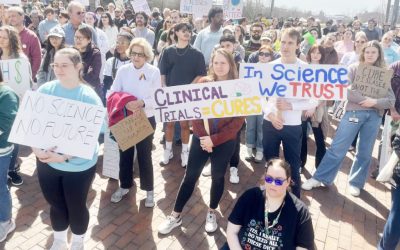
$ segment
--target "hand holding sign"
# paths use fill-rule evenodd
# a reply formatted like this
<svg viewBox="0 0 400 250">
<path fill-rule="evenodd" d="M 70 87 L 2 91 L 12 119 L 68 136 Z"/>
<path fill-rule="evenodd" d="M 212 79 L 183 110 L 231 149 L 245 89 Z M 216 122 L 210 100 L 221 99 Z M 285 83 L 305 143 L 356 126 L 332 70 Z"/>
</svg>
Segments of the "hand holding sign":
<svg viewBox="0 0 400 250">
<path fill-rule="evenodd" d="M 366 108 L 370 108 L 376 105 L 377 104 L 377 100 L 372 98 L 367 97 L 367 98 L 359 103 L 360 106 L 361 104 L 361 106 Z"/>
<path fill-rule="evenodd" d="M 280 111 L 292 110 L 292 104 L 285 100 L 286 99 L 278 98 L 276 104 L 277 109 Z"/>
</svg>

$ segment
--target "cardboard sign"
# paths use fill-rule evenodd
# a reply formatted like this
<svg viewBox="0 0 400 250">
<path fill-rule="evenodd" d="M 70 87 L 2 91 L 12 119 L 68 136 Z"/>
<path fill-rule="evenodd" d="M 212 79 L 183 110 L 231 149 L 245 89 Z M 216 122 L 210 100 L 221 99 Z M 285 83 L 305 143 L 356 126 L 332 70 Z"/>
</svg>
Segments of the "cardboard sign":
<svg viewBox="0 0 400 250">
<path fill-rule="evenodd" d="M 81 3 L 85 6 L 89 6 L 90 5 L 90 1 L 88 0 L 76 0 Z"/>
<path fill-rule="evenodd" d="M 133 8 L 136 13 L 142 11 L 146 13 L 146 14 L 150 16 L 151 15 L 151 11 L 147 1 L 145 0 L 135 0 L 130 2 Z"/>
<path fill-rule="evenodd" d="M 111 127 L 110 128 L 113 135 L 117 141 L 119 146 L 122 151 L 124 151 L 130 148 L 138 143 L 154 132 L 154 131 L 143 110 L 137 115 L 131 115 L 127 117 Z"/>
<path fill-rule="evenodd" d="M 259 94 L 257 79 L 238 79 L 237 80 L 223 81 L 206 83 L 182 85 L 155 89 L 153 96 L 154 105 L 156 112 L 156 120 L 160 122 L 169 122 L 185 120 L 201 119 L 258 115 L 262 113 L 262 98 Z"/>
<path fill-rule="evenodd" d="M 4 81 L 7 85 L 11 87 L 21 98 L 26 91 L 30 89 L 31 75 L 30 70 L 31 72 L 29 61 L 25 58 L 19 58 L 21 59 L 0 60 L 0 67 L 3 75 Z"/>
<path fill-rule="evenodd" d="M 12 5 L 19 5 L 21 4 L 21 0 L 2 0 L 1 3 L 1 4 Z"/>
<path fill-rule="evenodd" d="M 104 122 L 104 118 L 106 111 L 103 107 L 64 98 L 53 96 L 31 91 L 27 91 L 25 94 L 20 106 L 9 137 L 10 142 L 43 149 L 48 149 L 57 146 L 56 152 L 86 159 L 92 159 L 98 143 L 98 137 Z"/>
<path fill-rule="evenodd" d="M 348 83 L 347 68 L 340 65 L 324 65 L 302 64 L 258 63 L 255 64 L 245 63 L 240 65 L 240 77 L 245 79 L 252 78 L 258 79 L 259 91 L 259 95 L 266 97 L 276 97 L 291 98 L 325 100 L 346 100 Z"/>
<path fill-rule="evenodd" d="M 386 97 L 391 86 L 391 78 L 393 75 L 393 69 L 383 69 L 378 67 L 362 65 L 359 65 L 357 69 L 356 75 L 352 84 L 351 87 L 352 90 L 357 90 L 363 94 L 361 95 L 377 99 Z"/>
<path fill-rule="evenodd" d="M 225 20 L 232 19 L 238 19 L 242 18 L 243 4 L 243 0 L 223 0 L 223 11 L 225 18 Z"/>
<path fill-rule="evenodd" d="M 210 9 L 212 8 L 213 2 L 212 0 L 181 0 L 180 5 L 180 12 L 183 13 L 192 14 L 194 18 L 202 18 L 203 16 L 207 16 Z"/>
</svg>

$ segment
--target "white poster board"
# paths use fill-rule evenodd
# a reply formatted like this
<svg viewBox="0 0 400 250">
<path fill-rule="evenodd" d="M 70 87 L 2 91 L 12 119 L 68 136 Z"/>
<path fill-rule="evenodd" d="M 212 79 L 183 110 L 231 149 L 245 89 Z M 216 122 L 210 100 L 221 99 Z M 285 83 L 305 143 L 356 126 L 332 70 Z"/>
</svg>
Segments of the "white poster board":
<svg viewBox="0 0 400 250">
<path fill-rule="evenodd" d="M 184 120 L 202 119 L 228 117 L 246 116 L 253 115 L 258 115 L 262 113 L 262 98 L 259 93 L 258 81 L 255 79 L 236 79 L 238 80 L 223 81 L 197 84 L 192 84 L 160 88 L 156 89 L 153 93 L 154 106 L 156 111 L 156 120 L 159 122 L 170 122 Z"/>
<path fill-rule="evenodd" d="M 210 9 L 212 8 L 213 2 L 212 0 L 181 0 L 180 5 L 180 12 L 183 13 L 192 14 L 195 19 L 198 18 L 202 18 L 203 16 L 207 16 Z"/>
<path fill-rule="evenodd" d="M 90 4 L 89 0 L 75 0 L 81 3 L 85 6 L 89 6 Z"/>
<path fill-rule="evenodd" d="M 2 4 L 13 5 L 11 4 L 19 5 L 21 4 L 21 0 L 2 0 L 0 3 L 1 4 Z"/>
<path fill-rule="evenodd" d="M 223 0 L 223 11 L 225 18 L 225 20 L 232 19 L 238 19 L 242 18 L 243 4 L 243 0 Z"/>
<path fill-rule="evenodd" d="M 112 178 L 118 180 L 119 178 L 119 150 L 117 142 L 111 139 L 110 136 L 110 132 L 109 128 L 107 128 L 104 134 L 104 143 L 103 164 L 103 169 L 102 173 L 104 176 Z"/>
<path fill-rule="evenodd" d="M 305 99 L 328 100 L 347 100 L 347 89 L 349 85 L 346 67 L 339 65 L 294 64 L 268 63 L 265 64 L 257 63 L 242 63 L 240 66 L 240 78 L 249 79 L 255 78 L 258 79 L 260 95 L 264 97 L 279 97 Z"/>
<path fill-rule="evenodd" d="M 142 11 L 146 13 L 146 14 L 150 16 L 151 15 L 151 11 L 149 6 L 147 0 L 135 0 L 130 2 L 135 12 L 136 13 Z"/>
<path fill-rule="evenodd" d="M 21 98 L 26 91 L 30 89 L 31 76 L 30 71 L 31 73 L 30 65 L 29 61 L 25 58 L 19 58 L 21 59 L 0 60 L 0 66 L 3 76 L 5 84 L 12 88 Z"/>
<path fill-rule="evenodd" d="M 81 102 L 31 91 L 27 91 L 25 94 L 20 106 L 9 137 L 9 141 L 14 143 L 42 149 L 48 149 L 57 146 L 56 152 L 86 159 L 92 159 L 98 143 L 98 139 L 103 122 L 106 111 L 104 107 Z"/>
</svg>

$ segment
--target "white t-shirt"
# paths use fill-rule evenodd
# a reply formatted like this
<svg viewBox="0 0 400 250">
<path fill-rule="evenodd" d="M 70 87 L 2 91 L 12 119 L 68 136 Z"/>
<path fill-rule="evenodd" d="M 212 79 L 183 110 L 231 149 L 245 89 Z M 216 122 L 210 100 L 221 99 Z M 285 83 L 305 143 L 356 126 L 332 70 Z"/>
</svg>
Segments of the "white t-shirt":
<svg viewBox="0 0 400 250">
<path fill-rule="evenodd" d="M 110 89 L 110 92 L 123 92 L 130 93 L 138 99 L 144 100 L 145 106 L 144 110 L 148 118 L 155 115 L 155 111 L 153 105 L 154 102 L 153 97 L 153 89 L 161 87 L 161 77 L 160 72 L 158 68 L 147 63 L 144 64 L 142 68 L 138 69 L 134 67 L 133 63 L 129 63 L 120 67 L 117 72 L 115 79 Z"/>
</svg>

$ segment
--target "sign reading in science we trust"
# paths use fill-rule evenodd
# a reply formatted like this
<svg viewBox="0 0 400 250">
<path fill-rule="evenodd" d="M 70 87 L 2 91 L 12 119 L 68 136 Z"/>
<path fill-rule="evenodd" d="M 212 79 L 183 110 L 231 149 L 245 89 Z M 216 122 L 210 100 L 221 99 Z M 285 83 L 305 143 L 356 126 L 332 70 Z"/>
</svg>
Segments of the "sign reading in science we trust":
<svg viewBox="0 0 400 250">
<path fill-rule="evenodd" d="M 222 81 L 209 83 L 193 84 L 162 88 L 155 89 L 153 96 L 156 114 L 156 120 L 159 122 L 170 122 L 184 120 L 215 118 L 243 116 L 257 115 L 262 113 L 262 97 L 259 92 L 257 79 L 237 79 L 239 80 Z"/>
<path fill-rule="evenodd" d="M 326 100 L 347 100 L 347 87 L 349 86 L 348 77 L 348 72 L 346 68 L 340 65 L 336 65 L 284 64 L 260 64 L 262 63 L 252 64 L 246 63 L 240 65 L 240 77 L 245 79 L 254 78 L 258 79 L 259 95 L 266 97 L 279 97 L 292 98 Z"/>
</svg>

